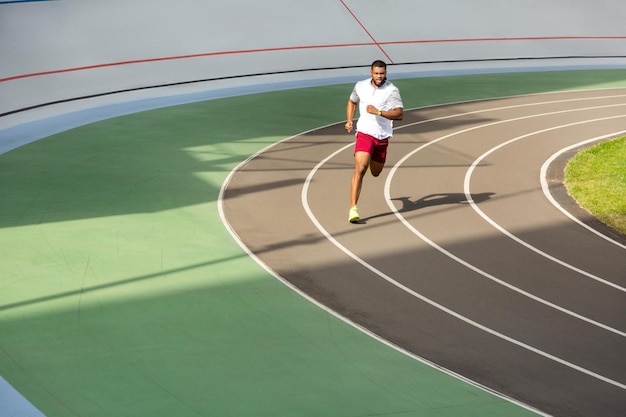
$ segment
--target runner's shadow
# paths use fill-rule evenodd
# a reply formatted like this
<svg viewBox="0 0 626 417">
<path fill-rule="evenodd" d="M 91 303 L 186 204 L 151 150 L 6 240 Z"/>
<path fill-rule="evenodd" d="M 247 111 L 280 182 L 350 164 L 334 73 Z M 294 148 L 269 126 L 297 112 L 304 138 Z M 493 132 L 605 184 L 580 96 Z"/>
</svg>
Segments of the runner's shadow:
<svg viewBox="0 0 626 417">
<path fill-rule="evenodd" d="M 466 204 L 470 204 L 464 193 L 442 193 L 440 194 L 431 194 L 423 197 L 417 200 L 413 201 L 408 197 L 393 198 L 393 200 L 402 202 L 402 207 L 397 211 L 400 213 L 405 213 L 428 207 L 443 205 Z M 485 201 L 495 194 L 491 192 L 486 193 L 472 194 L 472 201 L 475 203 L 480 203 Z M 361 219 L 360 222 L 364 223 L 371 219 L 393 215 L 393 212 L 387 212 Z"/>
</svg>

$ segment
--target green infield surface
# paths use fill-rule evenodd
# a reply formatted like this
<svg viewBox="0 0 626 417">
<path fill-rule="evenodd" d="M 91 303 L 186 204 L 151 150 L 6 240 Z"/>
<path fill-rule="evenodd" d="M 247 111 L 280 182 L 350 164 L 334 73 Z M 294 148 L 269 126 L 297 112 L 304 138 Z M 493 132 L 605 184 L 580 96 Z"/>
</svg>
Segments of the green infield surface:
<svg viewBox="0 0 626 417">
<path fill-rule="evenodd" d="M 47 417 L 266 416 L 270 417 L 325 416 L 516 417 L 538 415 L 531 410 L 462 381 L 410 357 L 361 332 L 292 291 L 248 257 L 229 234 L 218 215 L 218 191 L 231 170 L 250 155 L 276 141 L 324 125 L 344 122 L 346 101 L 352 86 L 346 84 L 256 94 L 175 106 L 118 117 L 65 131 L 0 155 L 2 201 L 0 213 L 0 375 Z M 394 80 L 401 90 L 406 108 L 540 92 L 626 86 L 626 70 L 598 70 L 453 76 Z"/>
</svg>

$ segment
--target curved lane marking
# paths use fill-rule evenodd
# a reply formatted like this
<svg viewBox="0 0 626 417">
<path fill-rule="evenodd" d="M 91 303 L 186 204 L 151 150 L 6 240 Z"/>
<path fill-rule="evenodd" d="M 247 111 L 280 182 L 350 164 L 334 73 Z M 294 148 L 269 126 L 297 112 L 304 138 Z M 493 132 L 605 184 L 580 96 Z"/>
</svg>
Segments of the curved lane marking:
<svg viewBox="0 0 626 417">
<path fill-rule="evenodd" d="M 541 167 L 540 175 L 540 179 L 543 192 L 549 202 L 571 220 L 601 238 L 626 250 L 626 245 L 623 244 L 617 241 L 589 226 L 575 217 L 561 205 L 557 202 L 550 191 L 547 179 L 547 172 L 551 164 L 564 153 L 574 149 L 578 147 L 587 145 L 596 142 L 625 134 L 626 134 L 626 130 L 622 130 L 582 141 L 562 149 L 550 156 Z"/>
<path fill-rule="evenodd" d="M 490 334 L 543 357 L 602 381 L 622 389 L 626 391 L 626 384 L 611 379 L 529 345 L 481 324 L 448 308 L 402 284 L 395 280 L 391 277 L 363 260 L 340 243 L 321 225 L 310 208 L 307 199 L 309 186 L 318 170 L 327 162 L 341 152 L 353 146 L 352 142 L 336 151 L 318 163 L 308 175 L 304 184 L 301 196 L 302 204 L 307 214 L 313 223 L 326 239 L 351 258 L 361 265 L 386 281 L 418 299 L 466 323 Z M 390 207 L 396 214 L 404 224 L 410 227 L 393 206 L 390 203 Z M 386 197 L 388 197 L 386 188 Z"/>
<path fill-rule="evenodd" d="M 490 108 L 460 113 L 423 120 L 394 127 L 395 130 L 427 123 L 459 117 L 487 112 L 504 110 L 550 104 L 556 104 L 580 101 L 598 100 L 612 98 L 626 97 L 626 94 L 620 94 L 618 95 L 600 96 L 548 101 L 537 102 L 513 105 Z M 445 103 L 412 109 L 410 111 L 430 109 L 439 107 L 480 102 L 486 99 L 477 99 L 468 101 Z M 542 93 L 519 96 L 498 97 L 488 100 L 493 101 L 497 100 L 514 98 L 549 95 L 557 93 Z M 617 88 L 610 88 L 598 90 L 582 90 L 585 91 L 597 91 L 626 89 L 626 87 L 621 87 Z"/>
<path fill-rule="evenodd" d="M 225 191 L 236 173 L 251 160 L 274 147 L 278 144 L 320 129 L 334 125 L 334 124 L 318 127 L 284 139 L 267 146 L 244 160 L 232 170 L 222 184 L 219 192 L 217 204 L 218 212 L 222 222 L 231 236 L 247 255 L 277 280 L 303 298 L 350 326 L 358 330 L 381 343 L 413 359 L 482 390 L 528 410 L 532 411 L 544 417 L 551 416 L 535 408 L 518 400 L 428 360 L 385 339 L 363 326 L 338 313 L 309 295 L 276 272 L 258 257 L 255 253 L 250 250 L 230 224 L 225 215 L 223 204 Z M 305 196 L 308 190 L 308 184 L 319 166 L 335 156 L 353 146 L 352 142 L 344 146 L 320 163 L 308 178 L 302 193 L 303 207 L 315 225 L 319 224 L 313 215 L 312 215 Z M 337 246 L 336 241 L 322 228 L 321 233 Z M 351 257 L 359 262 L 359 258 Z M 363 266 L 368 265 L 360 262 Z M 337 247 L 342 250 L 341 246 Z"/>
<path fill-rule="evenodd" d="M 517 118 L 498 121 L 476 126 L 451 133 L 428 142 L 403 157 L 391 170 L 385 185 L 385 197 L 389 206 L 398 217 L 402 217 L 392 204 L 389 190 L 392 178 L 399 166 L 403 163 L 410 157 L 429 146 L 454 136 L 482 128 L 510 122 L 549 115 L 593 109 L 623 106 L 623 104 L 612 105 L 600 106 L 567 110 L 545 113 L 530 115 Z M 620 286 L 605 280 L 587 272 L 576 268 L 562 261 L 558 260 L 559 263 L 582 274 L 621 291 L 626 293 L 626 288 Z M 519 106 L 510 106 L 498 108 L 487 109 L 480 111 L 444 116 L 445 117 L 421 121 L 413 124 L 409 124 L 401 127 L 405 127 L 428 122 L 475 113 L 493 111 L 527 106 L 533 104 L 526 104 Z M 553 104 L 560 101 L 553 101 L 544 103 L 535 103 L 535 105 L 539 105 L 548 103 Z M 541 255 L 544 253 L 538 249 L 533 247 L 535 252 Z M 551 259 L 549 254 L 545 254 L 547 258 L 555 261 L 556 258 Z M 608 96 L 611 97 L 623 97 L 621 96 Z M 624 116 L 614 116 L 618 118 Z"/>
<path fill-rule="evenodd" d="M 623 337 L 626 337 L 626 332 L 614 328 L 589 318 L 544 299 L 511 284 L 471 264 L 434 242 L 410 224 L 393 205 L 390 193 L 391 182 L 395 173 L 406 160 L 420 151 L 431 145 L 459 134 L 478 129 L 508 122 L 554 114 L 608 107 L 621 106 L 619 105 L 600 106 L 589 108 L 567 110 L 526 116 L 489 123 L 465 129 L 446 135 L 424 144 L 400 159 L 390 171 L 385 184 L 385 198 L 390 209 L 408 229 L 425 242 L 440 252 L 469 269 L 511 290 L 563 313 Z M 484 215 L 484 219 L 507 236 L 511 238 L 542 256 L 567 268 L 621 291 L 626 291 L 623 287 L 608 281 L 575 267 L 544 252 L 523 241 L 501 227 Z M 468 180 L 466 175 L 465 194 L 468 201 L 478 213 L 482 213 L 471 198 L 467 184 Z M 497 149 L 503 146 L 502 144 L 493 149 Z M 625 117 L 621 115 L 610 118 Z M 519 139 L 515 139 L 504 143 L 508 143 Z M 532 134 L 528 134 L 521 137 L 526 137 Z"/>
<path fill-rule="evenodd" d="M 488 156 L 492 153 L 510 144 L 529 137 L 539 134 L 563 128 L 580 125 L 593 122 L 626 117 L 626 115 L 620 115 L 575 122 L 568 124 L 557 126 L 529 133 L 512 139 L 502 143 L 486 152 L 474 161 L 466 173 L 464 184 L 464 190 L 466 198 L 473 210 L 487 222 L 499 231 L 509 238 L 538 254 L 562 266 L 623 292 L 626 292 L 626 288 L 620 286 L 576 267 L 557 258 L 539 249 L 523 240 L 507 230 L 484 213 L 472 199 L 470 187 L 471 177 L 476 167 Z"/>
<path fill-rule="evenodd" d="M 311 171 L 307 177 L 301 193 L 301 200 L 303 207 L 310 219 L 319 231 L 335 246 L 358 263 L 398 288 L 428 304 L 470 325 L 511 343 L 548 359 L 619 388 L 626 390 L 626 384 L 613 380 L 548 353 L 489 328 L 462 315 L 422 295 L 398 282 L 369 264 L 342 245 L 321 225 L 311 210 L 307 200 L 309 186 L 314 176 L 321 166 L 340 153 L 352 147 L 354 143 L 349 143 L 331 154 L 316 165 Z M 322 309 L 357 329 L 391 347 L 411 357 L 480 388 L 527 408 L 528 406 L 469 379 L 418 356 L 394 344 L 352 321 L 319 302 L 292 284 L 274 271 L 251 251 L 240 238 L 226 218 L 223 207 L 223 199 L 225 190 L 236 172 L 248 162 L 278 144 L 294 138 L 335 124 L 328 124 L 284 139 L 268 146 L 257 152 L 235 167 L 223 183 L 218 198 L 218 211 L 223 223 L 231 235 L 243 250 L 266 271 L 294 291 Z M 392 170 L 385 184 L 385 197 L 390 208 L 403 223 L 407 225 L 406 221 L 391 203 L 389 192 L 390 180 L 398 165 L 409 157 L 405 156 Z M 537 103 L 497 108 L 471 112 L 421 121 L 413 124 L 396 127 L 398 128 L 475 113 L 494 110 L 535 105 Z M 453 136 L 460 132 L 436 139 L 418 148 L 413 153 L 431 144 Z M 473 269 L 476 268 L 450 253 L 452 258 Z M 414 229 L 417 234 L 427 243 L 431 242 L 437 248 L 436 244 Z M 586 99 L 573 99 L 539 103 L 543 104 L 582 100 Z M 423 107 L 439 107 L 446 104 Z M 462 102 L 447 104 L 461 104 Z"/>
</svg>

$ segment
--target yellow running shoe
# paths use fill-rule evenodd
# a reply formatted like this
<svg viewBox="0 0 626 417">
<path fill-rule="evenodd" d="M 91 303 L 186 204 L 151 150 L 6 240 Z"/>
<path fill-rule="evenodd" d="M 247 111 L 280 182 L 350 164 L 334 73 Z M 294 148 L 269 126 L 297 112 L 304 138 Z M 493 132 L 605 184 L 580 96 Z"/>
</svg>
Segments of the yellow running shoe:
<svg viewBox="0 0 626 417">
<path fill-rule="evenodd" d="M 349 222 L 354 223 L 358 222 L 360 219 L 360 218 L 357 207 L 355 204 L 349 211 Z"/>
</svg>

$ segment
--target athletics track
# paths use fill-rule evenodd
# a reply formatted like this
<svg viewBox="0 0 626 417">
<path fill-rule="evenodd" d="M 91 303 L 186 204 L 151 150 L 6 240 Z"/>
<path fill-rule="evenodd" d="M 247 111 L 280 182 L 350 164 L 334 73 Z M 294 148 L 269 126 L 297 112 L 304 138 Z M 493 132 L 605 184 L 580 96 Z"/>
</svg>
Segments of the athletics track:
<svg viewBox="0 0 626 417">
<path fill-rule="evenodd" d="M 386 176 L 366 183 L 362 204 L 363 225 L 345 222 L 345 184 L 350 175 L 350 137 L 342 133 L 340 120 L 349 84 L 269 93 L 169 107 L 87 124 L 1 155 L 7 176 L 3 185 L 12 203 L 3 207 L 3 269 L 13 272 L 2 288 L 2 375 L 46 415 L 367 415 L 373 413 L 408 415 L 618 415 L 624 403 L 623 348 L 623 247 L 599 238 L 550 204 L 541 178 L 546 160 L 572 144 L 623 130 L 623 70 L 482 75 L 398 80 L 410 111 L 398 130 Z M 252 255 L 271 271 L 265 272 L 236 245 L 221 223 L 220 211 Z M 275 274 L 324 307 L 319 309 L 275 279 Z M 231 174 L 246 157 L 266 149 Z M 471 384 L 453 378 L 450 373 L 470 379 Z"/>
</svg>

